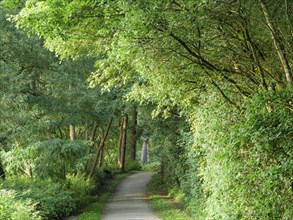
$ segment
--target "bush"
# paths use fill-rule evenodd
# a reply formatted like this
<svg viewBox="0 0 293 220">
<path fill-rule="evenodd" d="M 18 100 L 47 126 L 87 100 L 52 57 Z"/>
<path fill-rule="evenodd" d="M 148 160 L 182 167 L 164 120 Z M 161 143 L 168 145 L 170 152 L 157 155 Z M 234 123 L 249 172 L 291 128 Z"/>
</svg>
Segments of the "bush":
<svg viewBox="0 0 293 220">
<path fill-rule="evenodd" d="M 191 121 L 193 125 L 191 132 L 182 131 L 179 138 L 166 138 L 164 147 L 161 173 L 165 186 L 170 194 L 182 201 L 195 219 L 291 219 L 293 215 L 293 184 L 293 126 L 292 89 L 288 88 L 281 91 L 260 91 L 244 103 L 241 113 L 234 109 L 216 95 L 212 95 L 202 103 L 195 112 Z"/>
<path fill-rule="evenodd" d="M 43 182 L 40 184 L 32 184 L 28 191 L 22 195 L 25 197 L 30 198 L 34 201 L 39 203 L 37 207 L 41 212 L 43 219 L 57 219 L 60 217 L 68 215 L 76 208 L 75 201 L 68 190 L 64 189 L 64 187 L 57 183 L 47 182 L 47 185 L 42 184 L 45 183 Z"/>
<path fill-rule="evenodd" d="M 0 190 L 0 219 L 5 220 L 9 220 L 7 219 L 14 220 L 41 220 L 41 218 L 35 208 L 35 204 L 34 204 L 28 200 L 20 200 L 15 197 L 15 192 L 11 190 Z"/>
<path fill-rule="evenodd" d="M 180 137 L 173 143 L 164 149 L 164 154 L 161 167 L 161 174 L 164 182 L 164 186 L 169 195 L 186 207 L 186 211 L 188 211 L 190 215 L 192 215 L 194 219 L 203 219 L 204 217 L 203 211 L 205 207 L 205 203 L 206 199 L 203 193 L 201 177 L 199 175 L 199 167 L 200 157 L 199 153 L 194 146 L 194 135 L 191 131 L 187 130 L 180 132 Z"/>
<path fill-rule="evenodd" d="M 218 102 L 208 103 L 200 112 L 201 117 L 197 126 L 197 134 L 196 143 L 199 147 L 198 148 L 204 155 L 200 168 L 200 172 L 204 179 L 203 185 L 207 199 L 205 211 L 206 209 L 207 218 L 214 219 L 290 219 L 293 215 L 293 194 L 291 185 L 293 181 L 293 173 L 292 169 L 293 163 L 292 139 L 293 135 L 293 119 L 292 110 L 290 110 L 290 101 L 292 98 L 292 91 L 284 90 L 279 92 L 271 91 L 261 91 L 245 103 L 243 108 L 244 110 L 242 115 L 238 114 L 222 105 Z M 213 118 L 212 122 L 209 118 Z"/>
<path fill-rule="evenodd" d="M 129 171 L 137 171 L 141 170 L 142 167 L 140 163 L 138 162 L 140 161 L 134 160 L 127 160 L 125 166 L 126 170 Z"/>
<path fill-rule="evenodd" d="M 142 166 L 142 170 L 145 171 L 159 171 L 161 166 L 161 163 L 159 162 L 152 162 L 150 163 L 145 164 Z"/>
<path fill-rule="evenodd" d="M 95 188 L 96 187 L 94 181 L 87 178 L 83 175 L 67 175 L 67 185 L 70 192 L 71 197 L 74 198 L 75 203 L 77 207 L 83 206 L 87 204 L 90 200 L 91 196 L 91 194 Z"/>
<path fill-rule="evenodd" d="M 51 181 L 47 180 L 33 180 L 22 178 L 12 178 L 6 180 L 3 184 L 3 188 L 10 189 L 14 190 L 16 193 L 15 198 L 20 201 L 24 200 L 24 202 L 28 200 L 35 204 L 35 207 L 42 219 L 57 219 L 68 214 L 75 209 L 75 201 L 72 196 L 70 192 L 66 187 L 59 183 L 55 183 Z"/>
</svg>

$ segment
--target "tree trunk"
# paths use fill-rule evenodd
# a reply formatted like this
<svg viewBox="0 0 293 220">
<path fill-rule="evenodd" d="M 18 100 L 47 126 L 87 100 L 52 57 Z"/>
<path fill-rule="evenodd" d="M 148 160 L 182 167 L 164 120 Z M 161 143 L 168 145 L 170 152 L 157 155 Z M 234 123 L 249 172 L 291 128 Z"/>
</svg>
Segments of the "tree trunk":
<svg viewBox="0 0 293 220">
<path fill-rule="evenodd" d="M 103 135 L 102 136 L 101 140 L 97 149 L 96 156 L 93 163 L 92 167 L 89 174 L 89 178 L 92 178 L 94 174 L 95 170 L 99 160 L 100 154 L 101 151 L 105 143 L 111 126 L 113 119 L 114 118 L 111 118 Z"/>
<path fill-rule="evenodd" d="M 136 151 L 137 135 L 137 108 L 135 105 L 132 110 L 132 121 L 131 132 L 131 136 L 129 152 L 129 159 L 131 160 L 135 160 L 136 158 Z"/>
<path fill-rule="evenodd" d="M 74 141 L 76 136 L 75 131 L 75 125 L 71 124 L 69 126 L 69 136 L 71 141 Z M 68 90 L 71 91 L 72 89 L 72 83 L 69 83 Z M 71 106 L 71 101 L 72 97 L 69 97 L 68 106 Z"/>
<path fill-rule="evenodd" d="M 263 12 L 268 28 L 271 34 L 274 45 L 280 60 L 284 71 L 286 80 L 288 83 L 292 83 L 292 74 L 290 68 L 290 67 L 285 51 L 284 45 L 282 44 L 282 40 L 280 39 L 280 35 L 275 27 L 273 21 L 272 23 L 271 17 L 267 8 L 263 0 L 259 0 L 259 2 Z"/>
<path fill-rule="evenodd" d="M 143 147 L 142 146 L 141 160 L 141 164 L 146 164 L 148 161 L 148 138 L 144 138 Z"/>
<path fill-rule="evenodd" d="M 33 178 L 33 174 L 32 167 L 29 165 L 28 164 L 27 170 L 28 174 L 31 179 Z"/>
<path fill-rule="evenodd" d="M 73 141 L 75 140 L 75 125 L 70 124 L 69 126 L 69 130 L 70 140 Z"/>
<path fill-rule="evenodd" d="M 124 114 L 122 121 L 122 127 L 123 131 L 122 134 L 121 151 L 121 166 L 120 168 L 123 173 L 125 170 L 125 166 L 126 150 L 127 134 L 128 115 L 126 114 Z"/>
<path fill-rule="evenodd" d="M 90 141 L 94 142 L 97 129 L 98 126 L 97 121 L 94 121 L 94 122 L 93 126 L 91 130 L 91 134 Z"/>
<path fill-rule="evenodd" d="M 102 167 L 103 163 L 104 155 L 104 150 L 105 144 L 104 144 L 101 149 L 100 151 L 99 158 L 99 162 L 98 166 L 101 167 Z"/>
<path fill-rule="evenodd" d="M 117 164 L 119 168 L 120 169 L 122 165 L 121 162 L 121 151 L 122 147 L 123 131 L 123 118 L 122 116 L 122 121 L 119 120 L 119 128 L 120 126 L 119 139 L 118 147 L 117 156 Z"/>
</svg>

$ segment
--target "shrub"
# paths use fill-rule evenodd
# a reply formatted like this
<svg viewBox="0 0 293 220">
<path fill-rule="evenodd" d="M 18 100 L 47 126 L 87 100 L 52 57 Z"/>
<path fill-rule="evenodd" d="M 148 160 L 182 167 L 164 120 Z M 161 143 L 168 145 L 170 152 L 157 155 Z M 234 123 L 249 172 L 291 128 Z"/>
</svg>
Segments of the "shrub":
<svg viewBox="0 0 293 220">
<path fill-rule="evenodd" d="M 145 171 L 159 171 L 161 166 L 161 163 L 159 162 L 152 162 L 150 163 L 145 164 L 142 166 L 142 170 Z"/>
<path fill-rule="evenodd" d="M 71 195 L 71 193 L 58 183 L 47 182 L 47 185 L 44 185 L 45 182 L 41 182 L 41 184 L 37 183 L 30 186 L 29 190 L 22 195 L 25 198 L 29 198 L 38 203 L 37 207 L 40 211 L 43 219 L 57 219 L 60 217 L 65 216 L 75 209 L 75 202 Z"/>
<path fill-rule="evenodd" d="M 10 219 L 11 220 L 41 220 L 41 218 L 35 208 L 35 204 L 34 204 L 28 200 L 21 200 L 16 198 L 15 196 L 15 192 L 11 190 L 0 190 L 0 219 L 6 220 Z"/>
<path fill-rule="evenodd" d="M 140 161 L 134 160 L 127 160 L 125 166 L 127 171 L 137 171 L 141 170 L 142 166 L 141 165 L 139 162 Z"/>
<path fill-rule="evenodd" d="M 25 201 L 29 200 L 34 204 L 37 211 L 39 211 L 39 215 L 44 219 L 57 219 L 62 216 L 68 215 L 72 211 L 75 209 L 75 201 L 72 197 L 70 191 L 66 187 L 59 183 L 57 183 L 47 180 L 33 180 L 22 178 L 11 178 L 6 180 L 3 184 L 3 188 L 10 189 L 16 191 L 15 198 L 20 201 L 24 200 Z"/>
<path fill-rule="evenodd" d="M 73 197 L 77 207 L 78 207 L 86 205 L 90 200 L 91 196 L 90 196 L 92 191 L 95 189 L 95 184 L 93 180 L 87 178 L 83 175 L 67 175 L 67 186 L 70 192 L 72 199 Z"/>
<path fill-rule="evenodd" d="M 244 110 L 242 115 L 236 113 L 225 107 L 218 102 L 212 106 L 209 102 L 207 107 L 202 109 L 200 113 L 202 117 L 200 122 L 197 126 L 197 137 L 196 142 L 204 156 L 200 167 L 200 171 L 204 181 L 203 186 L 207 197 L 206 210 L 207 218 L 216 219 L 290 219 L 293 215 L 293 194 L 291 185 L 293 181 L 292 175 L 293 155 L 292 147 L 293 127 L 292 129 L 293 119 L 292 110 L 290 110 L 290 101 L 292 98 L 292 89 L 280 91 L 261 91 L 245 103 L 243 108 Z M 213 117 L 213 121 L 208 120 Z"/>
<path fill-rule="evenodd" d="M 243 104 L 243 109 L 241 113 L 230 107 L 216 95 L 211 95 L 209 99 L 205 99 L 195 112 L 191 119 L 193 126 L 191 132 L 183 131 L 176 140 L 169 138 L 165 140 L 162 164 L 162 174 L 164 183 L 169 193 L 183 201 L 195 219 L 291 219 L 293 215 L 293 190 L 292 186 L 293 180 L 293 133 L 292 88 L 279 91 L 261 91 L 248 99 Z"/>
</svg>

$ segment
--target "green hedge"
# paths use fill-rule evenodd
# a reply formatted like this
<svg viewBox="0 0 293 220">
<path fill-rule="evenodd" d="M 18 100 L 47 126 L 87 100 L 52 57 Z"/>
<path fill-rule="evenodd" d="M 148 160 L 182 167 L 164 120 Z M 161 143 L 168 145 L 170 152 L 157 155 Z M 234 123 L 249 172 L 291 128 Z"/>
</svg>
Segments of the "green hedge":
<svg viewBox="0 0 293 220">
<path fill-rule="evenodd" d="M 191 121 L 192 127 L 191 132 L 183 132 L 177 142 L 172 141 L 165 147 L 162 173 L 169 192 L 183 201 L 188 209 L 196 219 L 291 219 L 293 215 L 293 191 L 292 187 L 293 181 L 293 127 L 292 88 L 279 91 L 261 91 L 243 103 L 242 112 L 233 109 L 224 102 L 216 95 L 212 95 L 207 99 L 203 100 L 202 105 L 195 111 Z"/>
</svg>

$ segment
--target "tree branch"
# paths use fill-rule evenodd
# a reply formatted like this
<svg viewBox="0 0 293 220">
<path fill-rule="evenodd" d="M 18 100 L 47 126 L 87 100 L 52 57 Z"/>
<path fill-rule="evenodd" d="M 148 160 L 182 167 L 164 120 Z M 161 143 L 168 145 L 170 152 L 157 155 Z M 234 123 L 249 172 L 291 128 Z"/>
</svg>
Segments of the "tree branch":
<svg viewBox="0 0 293 220">
<path fill-rule="evenodd" d="M 292 75 L 289 63 L 284 50 L 284 47 L 280 39 L 279 33 L 277 31 L 271 19 L 268 9 L 263 0 L 259 0 L 259 2 L 263 12 L 268 28 L 271 34 L 274 45 L 280 60 L 284 71 L 285 77 L 287 82 L 291 84 L 292 82 Z"/>
</svg>

